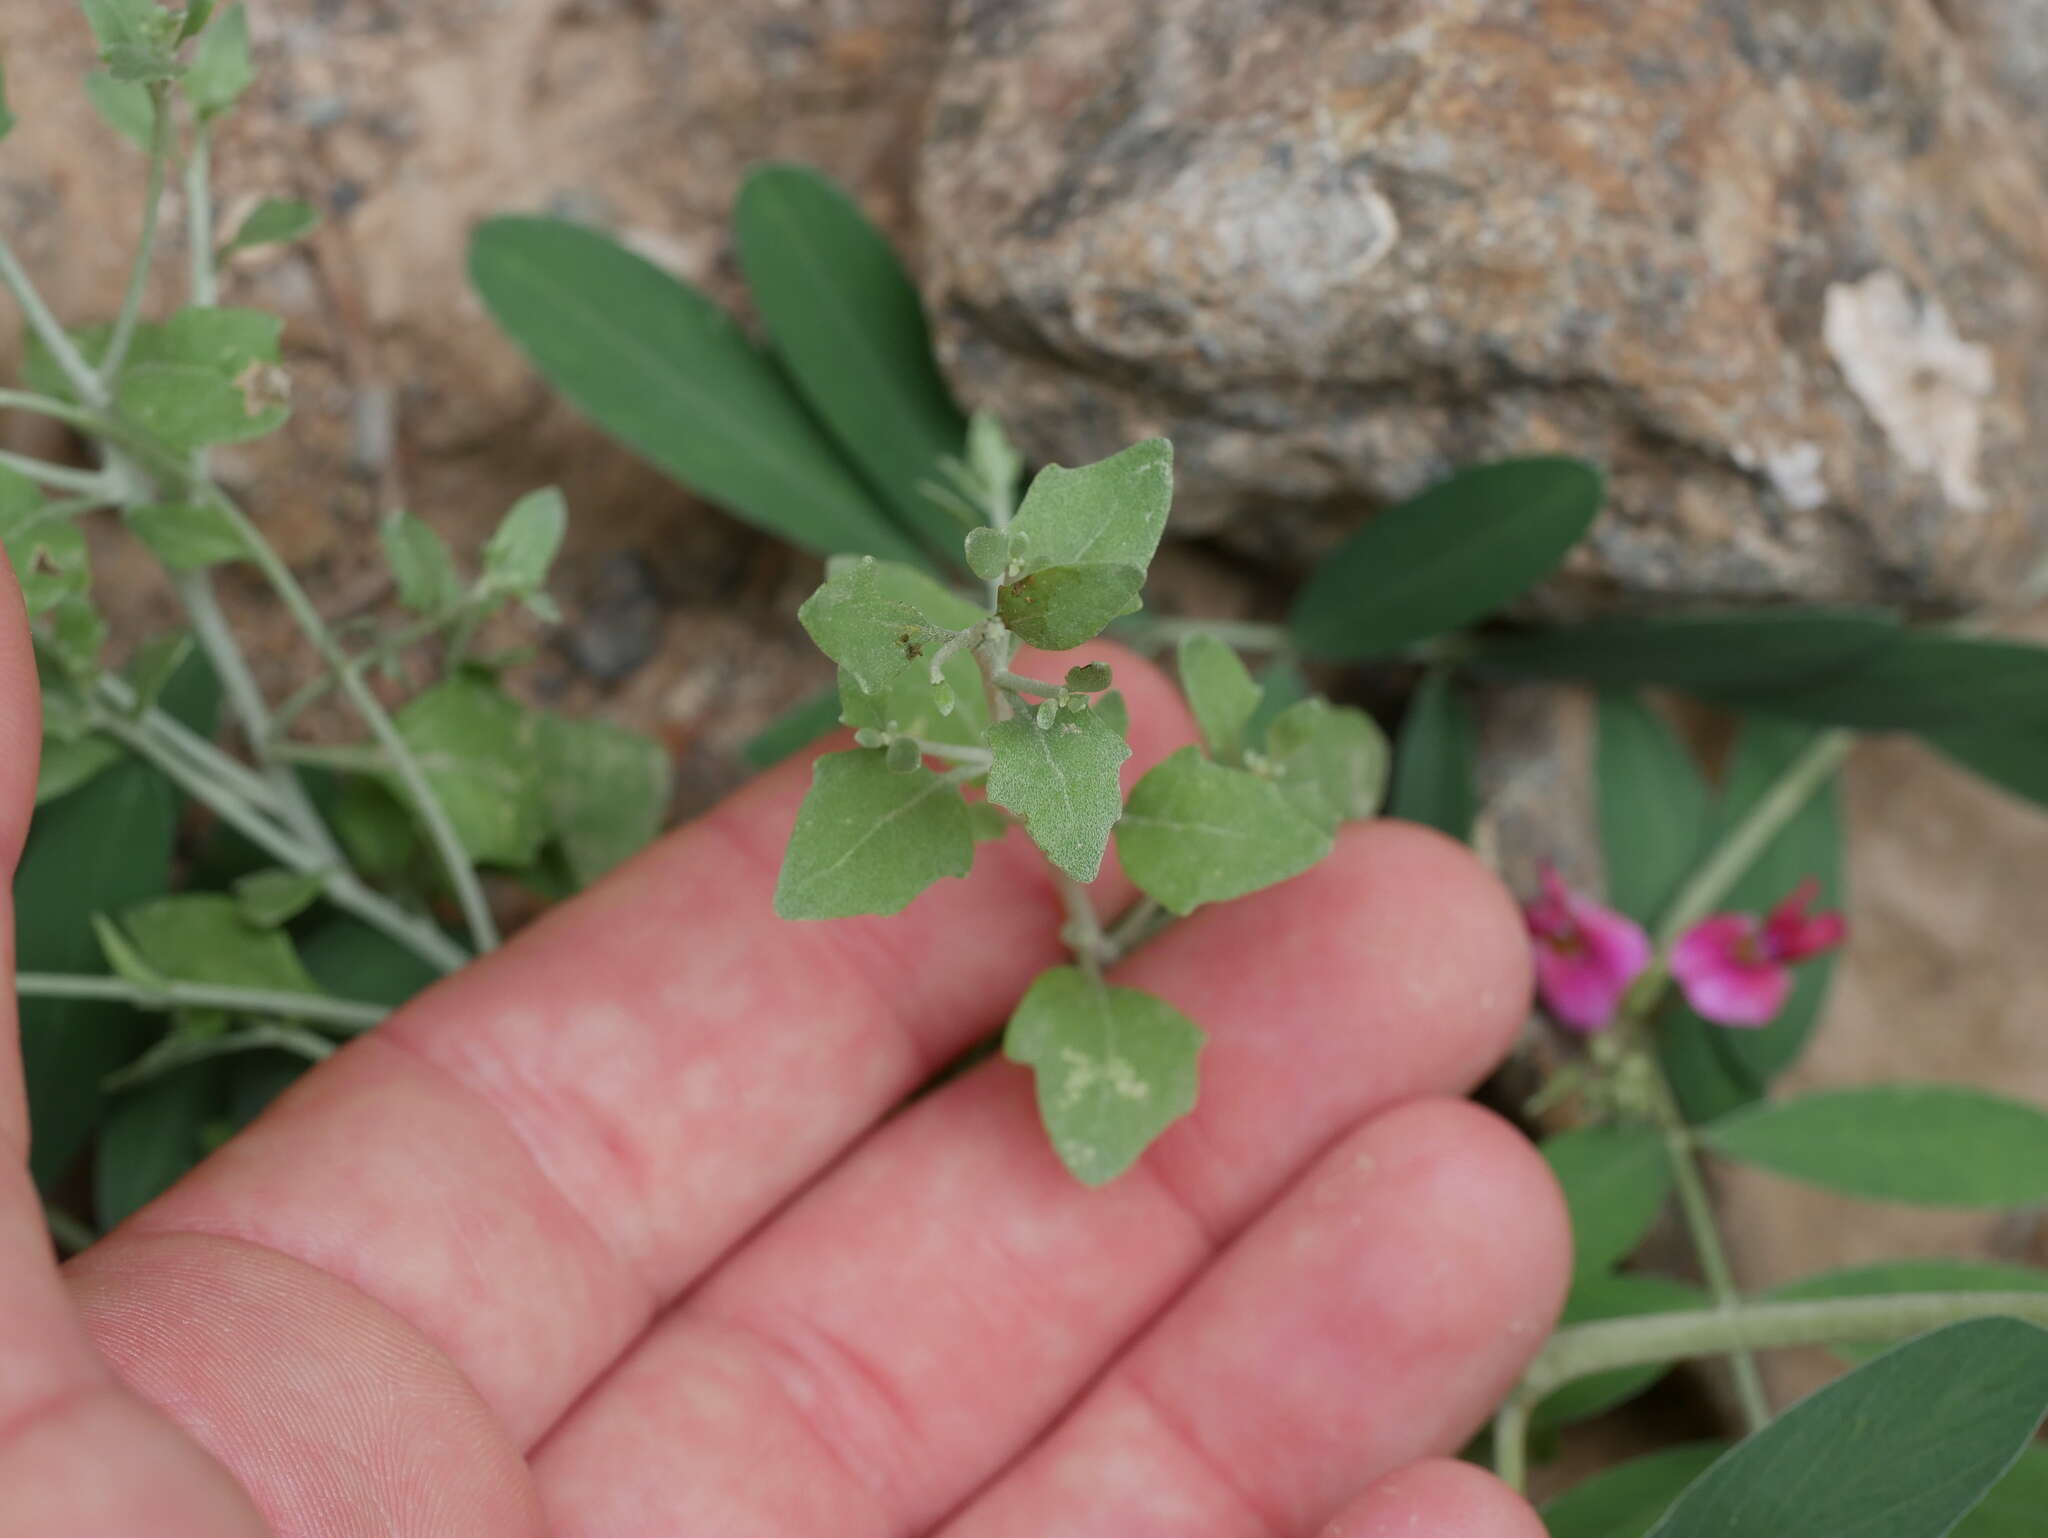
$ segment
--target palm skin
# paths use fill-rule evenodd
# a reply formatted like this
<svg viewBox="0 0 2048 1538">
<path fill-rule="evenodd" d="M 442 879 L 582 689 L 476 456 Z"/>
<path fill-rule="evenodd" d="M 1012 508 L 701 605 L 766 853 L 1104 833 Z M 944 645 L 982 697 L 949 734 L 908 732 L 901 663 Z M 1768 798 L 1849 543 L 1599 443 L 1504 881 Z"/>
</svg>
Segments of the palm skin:
<svg viewBox="0 0 2048 1538">
<path fill-rule="evenodd" d="M 1551 1325 L 1569 1269 L 1562 1207 L 1542 1163 L 1513 1131 L 1455 1097 L 1489 1068 L 1524 1015 L 1527 949 L 1509 898 L 1462 849 L 1397 823 L 1358 828 L 1309 876 L 1181 924 L 1123 967 L 1207 1029 L 1203 1103 L 1127 1176 L 1096 1192 L 1075 1185 L 1047 1151 L 1023 1070 L 991 1062 L 890 1117 L 928 1071 L 995 1026 L 1037 969 L 1058 960 L 1058 900 L 1017 835 L 896 919 L 785 926 L 769 914 L 777 854 L 809 772 L 785 765 L 330 1060 L 175 1189 L 62 1270 L 52 1264 L 26 1162 L 26 1115 L 8 1000 L 0 1086 L 0 1538 L 523 1538 L 1096 1538 L 1542 1538 L 1530 1508 L 1481 1472 L 1444 1459 L 1481 1420 Z M 0 862 L 17 857 L 32 802 L 38 715 L 26 629 L 11 583 L 0 584 Z M 1190 734 L 1172 690 L 1141 662 L 1113 657 L 1136 726 L 1133 776 Z M 1130 898 L 1113 866 L 1097 890 L 1106 909 Z"/>
</svg>

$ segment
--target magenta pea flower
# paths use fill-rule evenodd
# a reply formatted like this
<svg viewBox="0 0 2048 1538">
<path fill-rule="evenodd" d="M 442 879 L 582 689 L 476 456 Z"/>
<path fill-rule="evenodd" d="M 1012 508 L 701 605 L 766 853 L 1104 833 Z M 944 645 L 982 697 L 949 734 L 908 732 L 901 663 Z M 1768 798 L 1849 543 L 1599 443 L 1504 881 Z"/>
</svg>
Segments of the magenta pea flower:
<svg viewBox="0 0 2048 1538">
<path fill-rule="evenodd" d="M 1607 1029 L 1629 987 L 1651 962 L 1652 944 L 1643 929 L 1625 916 L 1570 890 L 1554 869 L 1545 864 L 1541 873 L 1543 896 L 1525 907 L 1525 916 L 1534 944 L 1538 989 L 1546 1009 L 1558 1023 L 1583 1033 Z"/>
<path fill-rule="evenodd" d="M 1691 928 L 1672 949 L 1671 970 L 1695 1013 L 1725 1026 L 1759 1027 L 1767 1024 L 1781 1012 L 1792 987 L 1791 967 L 1841 945 L 1847 925 L 1841 912 L 1809 913 L 1819 894 L 1819 881 L 1809 878 L 1760 920 L 1751 914 L 1727 913 L 1711 916 Z"/>
</svg>

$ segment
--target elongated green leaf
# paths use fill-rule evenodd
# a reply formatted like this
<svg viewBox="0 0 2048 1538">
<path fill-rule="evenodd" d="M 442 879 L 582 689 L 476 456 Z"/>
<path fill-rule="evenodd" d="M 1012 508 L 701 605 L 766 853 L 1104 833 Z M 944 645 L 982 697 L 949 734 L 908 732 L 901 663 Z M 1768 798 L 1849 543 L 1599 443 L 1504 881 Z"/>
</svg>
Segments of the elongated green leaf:
<svg viewBox="0 0 2048 1538">
<path fill-rule="evenodd" d="M 1390 750 L 1383 733 L 1371 718 L 1356 708 L 1334 706 L 1320 699 L 1305 699 L 1286 709 L 1273 721 L 1267 733 L 1265 750 L 1275 781 L 1290 803 L 1308 819 L 1333 832 L 1343 822 L 1370 818 L 1377 813 L 1386 788 L 1390 766 Z"/>
<path fill-rule="evenodd" d="M 672 784 L 671 761 L 661 744 L 637 732 L 597 720 L 572 720 L 551 714 L 541 717 L 539 740 L 542 779 L 550 829 L 578 886 L 588 886 L 654 841 L 667 813 Z"/>
<path fill-rule="evenodd" d="M 163 898 L 128 908 L 120 916 L 120 926 L 146 963 L 159 974 L 179 981 L 310 994 L 321 992 L 301 963 L 289 937 L 276 929 L 259 927 L 247 919 L 237 898 L 215 894 L 187 894 Z"/>
<path fill-rule="evenodd" d="M 1580 460 L 1530 457 L 1470 469 L 1381 514 L 1323 560 L 1298 597 L 1289 621 L 1298 646 L 1311 657 L 1352 660 L 1381 655 L 1470 623 L 1501 607 L 1547 575 L 1588 530 L 1604 498 L 1601 473 Z"/>
<path fill-rule="evenodd" d="M 740 756 L 746 767 L 758 771 L 771 767 L 827 735 L 839 725 L 842 710 L 840 689 L 835 686 L 802 699 L 778 716 L 742 746 Z"/>
<path fill-rule="evenodd" d="M 548 810 L 539 751 L 539 719 L 474 674 L 462 674 L 420 694 L 397 714 L 395 721 L 468 853 L 478 862 L 518 868 L 531 864 L 549 830 Z"/>
<path fill-rule="evenodd" d="M 1912 1341 L 1819 1391 L 1727 1454 L 1682 1494 L 1650 1538 L 1728 1538 L 1732 1535 L 1797 1535 L 1801 1538 L 1943 1538 L 2013 1465 L 2048 1409 L 2048 1332 L 2009 1318 L 1963 1322 Z"/>
<path fill-rule="evenodd" d="M 884 499 L 899 525 L 957 564 L 962 532 L 958 523 L 919 488 L 937 477 L 940 458 L 964 453 L 967 424 L 938 372 L 919 295 L 891 248 L 845 193 L 813 169 L 773 164 L 752 172 L 741 191 L 733 218 L 741 265 L 764 326 L 806 400 Z"/>
<path fill-rule="evenodd" d="M 117 1096 L 99 1135 L 93 1173 L 96 1213 L 102 1229 L 112 1228 L 166 1190 L 199 1162 L 204 1152 L 202 1131 L 220 1101 L 223 1080 L 217 1064 L 205 1063 L 167 1074 Z"/>
<path fill-rule="evenodd" d="M 2018 725 L 1992 723 L 1970 728 L 1953 728 L 1925 734 L 1925 740 L 1955 763 L 2015 795 L 2048 809 L 2048 722 L 2031 722 Z"/>
<path fill-rule="evenodd" d="M 106 71 L 94 71 L 84 78 L 84 87 L 88 100 L 102 120 L 119 135 L 144 152 L 149 150 L 154 132 L 154 111 L 148 87 L 133 82 L 118 80 Z"/>
<path fill-rule="evenodd" d="M 865 694 L 885 693 L 909 667 L 945 641 L 945 634 L 923 611 L 884 588 L 880 580 L 881 564 L 870 557 L 837 569 L 799 609 L 798 618 L 822 652 L 850 674 L 856 687 Z"/>
<path fill-rule="evenodd" d="M 403 509 L 394 509 L 380 526 L 380 538 L 387 561 L 397 585 L 399 602 L 416 613 L 437 614 L 452 607 L 462 596 L 463 586 L 447 543 L 429 523 Z"/>
<path fill-rule="evenodd" d="M 692 489 L 760 527 L 822 555 L 850 551 L 919 563 L 923 550 L 882 513 L 782 375 L 714 302 L 603 235 L 560 220 L 501 217 L 479 227 L 470 250 L 471 279 L 496 319 L 552 383 L 613 436 Z"/>
<path fill-rule="evenodd" d="M 526 596 L 542 588 L 565 536 L 568 522 L 567 502 L 558 488 L 546 488 L 521 497 L 510 509 L 486 545 L 483 556 L 483 580 L 489 591 Z"/>
<path fill-rule="evenodd" d="M 1021 550 L 1022 569 L 1027 574 L 1058 566 L 1103 565 L 1148 568 L 1159 543 L 1171 507 L 1173 455 L 1170 442 L 1152 438 L 1105 459 L 1076 469 L 1049 465 L 1035 477 L 1011 526 L 1012 545 Z"/>
<path fill-rule="evenodd" d="M 1810 722 L 1878 730 L 1942 731 L 2048 724 L 2048 647 L 2018 641 L 1940 631 L 1905 631 L 1858 666 L 1811 683 L 1743 691 L 1740 702 L 1744 708 Z"/>
<path fill-rule="evenodd" d="M 859 750 L 825 755 L 814 766 L 813 785 L 799 812 L 785 856 L 774 902 L 777 915 L 796 920 L 898 912 L 938 879 L 965 876 L 971 867 L 974 841 L 963 798 L 956 787 L 924 767 L 902 774 L 888 768 L 882 751 Z"/>
<path fill-rule="evenodd" d="M 1656 1022 L 1660 1052 L 1687 1118 L 1695 1123 L 1714 1119 L 1761 1097 L 1772 1081 L 1799 1058 L 1819 1021 L 1838 959 L 1832 954 L 1803 963 L 1795 972 L 1793 989 L 1777 1019 L 1763 1028 L 1734 1030 L 1702 1020 L 1677 998 Z M 1842 817 L 1837 786 L 1831 784 L 1815 794 L 1761 853 L 1730 891 L 1723 909 L 1763 913 L 1811 876 L 1819 881 L 1821 908 L 1840 908 L 1845 892 Z M 1760 717 L 1744 721 L 1715 821 L 1716 835 L 1724 834 L 1750 811 L 1813 740 L 1814 728 Z"/>
<path fill-rule="evenodd" d="M 273 929 L 288 923 L 317 901 L 323 889 L 325 877 L 320 873 L 271 868 L 252 872 L 234 881 L 234 894 L 240 916 L 245 923 L 260 929 Z"/>
<path fill-rule="evenodd" d="M 1242 763 L 1249 726 L 1260 704 L 1261 689 L 1234 650 L 1211 634 L 1197 633 L 1185 637 L 1178 648 L 1178 669 L 1183 690 L 1212 757 L 1224 764 Z"/>
<path fill-rule="evenodd" d="M 203 502 L 133 506 L 124 513 L 129 529 L 172 571 L 186 573 L 245 558 L 250 554 L 246 542 L 218 507 Z"/>
<path fill-rule="evenodd" d="M 1469 841 L 1477 811 L 1476 765 L 1478 728 L 1470 705 L 1446 669 L 1427 673 L 1411 701 L 1396 743 L 1389 814 L 1433 828 L 1461 841 Z"/>
<path fill-rule="evenodd" d="M 1569 1130 L 1544 1139 L 1542 1151 L 1564 1191 L 1574 1236 L 1574 1278 L 1581 1281 L 1600 1275 L 1630 1255 L 1642 1241 L 1669 1197 L 1673 1175 L 1661 1134 L 1653 1127 L 1636 1123 Z"/>
<path fill-rule="evenodd" d="M 1707 1307 L 1709 1300 L 1697 1287 L 1646 1274 L 1590 1277 L 1574 1285 L 1559 1323 L 1575 1324 Z M 1673 1362 L 1621 1368 L 1572 1381 L 1546 1397 L 1533 1412 L 1532 1427 L 1538 1431 L 1556 1428 L 1607 1412 L 1649 1389 L 1669 1371 Z"/>
<path fill-rule="evenodd" d="M 1123 808 L 1117 772 L 1132 753 L 1122 736 L 1092 708 L 1070 707 L 1060 710 L 1048 729 L 1022 717 L 998 723 L 987 732 L 987 744 L 994 757 L 988 780 L 988 798 L 1017 815 L 1041 850 L 1064 874 L 1083 884 L 1096 880 L 1111 831 Z"/>
<path fill-rule="evenodd" d="M 1542 1507 L 1542 1516 L 1551 1538 L 1643 1538 L 1676 1497 L 1727 1450 L 1722 1443 L 1702 1442 L 1681 1445 L 1638 1457 L 1581 1482 Z"/>
<path fill-rule="evenodd" d="M 1145 580 L 1142 568 L 1128 565 L 1084 564 L 1054 566 L 1035 571 L 999 589 L 997 611 L 1005 626 L 1031 646 L 1050 651 L 1067 650 L 1087 643 L 1116 619 L 1140 609 L 1139 593 Z"/>
<path fill-rule="evenodd" d="M 1974 1207 L 2014 1206 L 2048 1200 L 2048 1111 L 1961 1085 L 1907 1084 L 1819 1092 L 1738 1111 L 1700 1130 L 1701 1141 L 1718 1155 L 1865 1199 L 1935 1206 Z"/>
<path fill-rule="evenodd" d="M 1331 849 L 1331 834 L 1298 812 L 1278 786 L 1247 771 L 1212 764 L 1188 746 L 1150 770 L 1134 788 L 1116 835 L 1123 868 L 1140 889 L 1176 914 L 1185 915 L 1203 903 L 1227 901 L 1288 879 L 1318 862 Z"/>
<path fill-rule="evenodd" d="M 260 202 L 245 219 L 221 253 L 223 257 L 244 250 L 297 241 L 319 226 L 319 215 L 315 209 L 302 201 L 271 198 Z"/>
<path fill-rule="evenodd" d="M 1803 1301 L 1915 1293 L 2048 1291 L 2048 1269 L 1964 1259 L 1916 1258 L 1852 1267 L 1808 1276 L 1773 1289 L 1768 1296 L 1778 1301 Z M 1878 1341 L 1865 1345 L 1833 1345 L 1830 1350 L 1853 1361 L 1869 1360 L 1894 1343 Z"/>
<path fill-rule="evenodd" d="M 214 118 L 232 109 L 255 81 L 246 7 L 238 3 L 220 13 L 202 37 L 182 85 L 188 97 L 203 118 Z"/>
<path fill-rule="evenodd" d="M 1735 698 L 1753 687 L 1772 691 L 1848 671 L 1893 643 L 1900 633 L 1896 617 L 1880 609 L 1790 609 L 1662 616 L 1616 617 L 1484 640 L 1472 662 L 1478 668 L 1515 677 L 1574 679 L 1605 688 L 1666 687 Z"/>
<path fill-rule="evenodd" d="M 1599 700 L 1596 757 L 1598 818 L 1610 902 L 1639 921 L 1652 923 L 1699 859 L 1712 818 L 1707 783 L 1687 749 L 1661 717 L 1633 695 L 1606 692 Z"/>
<path fill-rule="evenodd" d="M 1039 1111 L 1058 1155 L 1082 1183 L 1097 1187 L 1125 1172 L 1168 1125 L 1193 1109 L 1197 1096 L 1202 1031 L 1171 1005 L 1142 990 L 1109 986 L 1076 968 L 1064 967 L 1043 971 L 1018 1005 L 1004 1036 L 1005 1056 L 1034 1068 Z"/>
</svg>

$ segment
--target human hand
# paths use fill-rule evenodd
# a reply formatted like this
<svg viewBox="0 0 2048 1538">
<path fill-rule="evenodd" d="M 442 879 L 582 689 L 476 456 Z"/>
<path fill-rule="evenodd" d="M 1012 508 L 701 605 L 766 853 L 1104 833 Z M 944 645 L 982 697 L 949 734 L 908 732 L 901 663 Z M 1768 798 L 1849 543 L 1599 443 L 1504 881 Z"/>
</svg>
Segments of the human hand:
<svg viewBox="0 0 2048 1538">
<path fill-rule="evenodd" d="M 785 925 L 769 913 L 777 859 L 809 769 L 780 768 L 308 1075 L 253 1127 L 62 1273 L 52 1266 L 31 1180 L 10 997 L 0 1074 L 0 1538 L 340 1538 L 841 1538 L 930 1532 L 952 1538 L 1542 1537 L 1534 1513 L 1485 1474 L 1442 1459 L 1481 1422 L 1547 1332 L 1565 1285 L 1568 1237 L 1555 1187 L 1524 1139 L 1455 1095 L 1486 1072 L 1525 1013 L 1527 946 L 1509 898 L 1463 850 L 1396 823 L 1347 831 L 1332 859 L 1291 883 L 1180 923 L 1123 968 L 1205 1027 L 1204 1101 L 1127 1176 L 1098 1191 L 1076 1185 L 1045 1146 L 1024 1070 L 989 1062 L 890 1117 L 908 1091 L 1000 1020 L 1034 972 L 1058 959 L 1059 904 L 1029 849 L 996 845 L 900 919 Z M 0 582 L 0 863 L 11 871 L 32 803 L 38 714 L 27 637 L 11 583 Z M 1173 691 L 1139 662 L 1117 659 L 1138 737 L 1133 776 L 1190 733 Z M 1096 893 L 1111 908 L 1132 895 L 1112 866 Z"/>
</svg>

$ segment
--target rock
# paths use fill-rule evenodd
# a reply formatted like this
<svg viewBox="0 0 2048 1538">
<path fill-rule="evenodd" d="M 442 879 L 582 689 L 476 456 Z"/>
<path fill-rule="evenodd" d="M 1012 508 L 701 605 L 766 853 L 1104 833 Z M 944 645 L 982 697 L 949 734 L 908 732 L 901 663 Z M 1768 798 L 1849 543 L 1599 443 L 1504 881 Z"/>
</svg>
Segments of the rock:
<svg viewBox="0 0 2048 1538">
<path fill-rule="evenodd" d="M 921 184 L 932 305 L 949 371 L 964 397 L 1002 412 L 1032 454 L 1073 463 L 1156 431 L 1176 438 L 1183 515 L 1252 556 L 1296 568 L 1371 512 L 1463 463 L 1522 451 L 1577 451 L 1612 467 L 1611 510 L 1544 602 L 1561 610 L 1664 600 L 1883 600 L 1954 610 L 2002 593 L 2033 556 L 2048 520 L 2038 494 L 2048 459 L 2048 7 L 2039 0 L 1907 0 L 1384 0 L 1374 4 L 1225 0 L 963 0 L 935 95 Z"/>
</svg>

